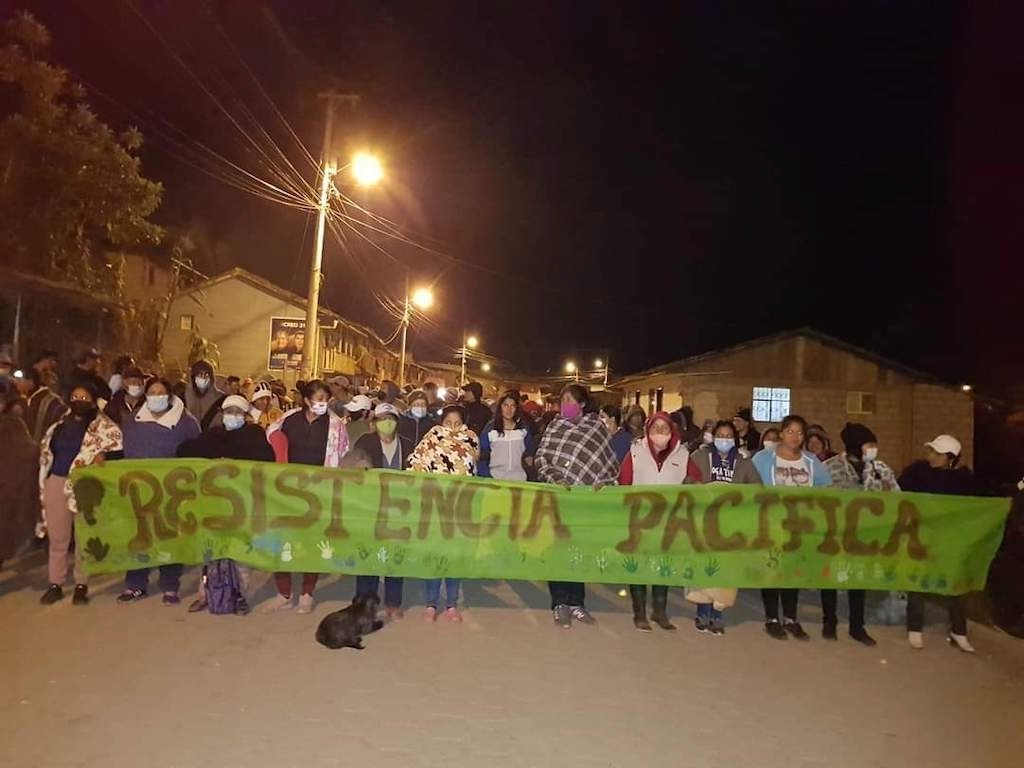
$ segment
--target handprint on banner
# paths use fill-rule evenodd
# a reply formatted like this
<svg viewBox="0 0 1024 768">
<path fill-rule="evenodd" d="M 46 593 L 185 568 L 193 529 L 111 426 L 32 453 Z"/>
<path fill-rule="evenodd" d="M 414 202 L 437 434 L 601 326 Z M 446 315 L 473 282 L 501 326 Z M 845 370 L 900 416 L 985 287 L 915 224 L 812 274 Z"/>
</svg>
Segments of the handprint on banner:
<svg viewBox="0 0 1024 768">
<path fill-rule="evenodd" d="M 322 559 L 327 560 L 333 559 L 334 551 L 332 546 L 327 540 L 322 540 L 317 545 Z"/>
<path fill-rule="evenodd" d="M 851 567 L 848 562 L 841 562 L 836 565 L 835 578 L 839 583 L 846 583 L 850 579 Z"/>
<path fill-rule="evenodd" d="M 625 556 L 622 561 L 623 568 L 629 573 L 636 573 L 639 568 L 639 563 L 635 557 L 629 556 Z"/>
<path fill-rule="evenodd" d="M 719 561 L 715 558 L 710 558 L 705 564 L 704 571 L 707 576 L 711 577 L 718 573 L 721 567 Z"/>
<path fill-rule="evenodd" d="M 292 561 L 293 557 L 293 552 L 291 543 L 285 542 L 283 545 L 280 556 L 281 561 L 286 563 Z"/>
<path fill-rule="evenodd" d="M 594 557 L 595 563 L 602 574 L 609 568 L 609 559 L 606 550 L 602 550 L 599 554 Z"/>
<path fill-rule="evenodd" d="M 97 537 L 92 537 L 87 542 L 84 551 L 98 562 L 102 562 L 109 552 L 109 544 L 103 542 Z"/>
<path fill-rule="evenodd" d="M 570 569 L 575 570 L 583 563 L 584 557 L 581 549 L 575 546 L 569 546 L 569 556 L 568 561 Z"/>
<path fill-rule="evenodd" d="M 381 546 L 377 552 L 377 557 L 378 561 L 382 564 L 387 564 L 390 558 L 390 554 L 387 547 Z"/>
</svg>

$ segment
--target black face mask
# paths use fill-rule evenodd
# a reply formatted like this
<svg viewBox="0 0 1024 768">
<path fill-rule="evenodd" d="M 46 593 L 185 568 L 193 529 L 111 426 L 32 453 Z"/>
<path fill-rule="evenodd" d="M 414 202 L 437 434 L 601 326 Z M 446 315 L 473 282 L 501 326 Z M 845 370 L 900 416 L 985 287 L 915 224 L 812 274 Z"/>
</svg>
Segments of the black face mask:
<svg viewBox="0 0 1024 768">
<path fill-rule="evenodd" d="M 76 417 L 90 420 L 96 416 L 98 409 L 95 403 L 83 401 L 72 401 L 69 406 L 71 413 Z"/>
</svg>

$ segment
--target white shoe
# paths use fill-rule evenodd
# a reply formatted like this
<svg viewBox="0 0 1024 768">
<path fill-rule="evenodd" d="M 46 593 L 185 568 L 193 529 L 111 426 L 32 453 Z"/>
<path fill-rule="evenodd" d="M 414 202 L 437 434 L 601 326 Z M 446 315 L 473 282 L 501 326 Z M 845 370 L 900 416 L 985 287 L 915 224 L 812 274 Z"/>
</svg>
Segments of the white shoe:
<svg viewBox="0 0 1024 768">
<path fill-rule="evenodd" d="M 961 635 L 950 633 L 948 640 L 951 645 L 955 645 L 960 650 L 966 653 L 975 653 L 975 648 L 970 643 L 966 635 Z"/>
<path fill-rule="evenodd" d="M 293 606 L 291 598 L 279 594 L 262 605 L 261 612 L 265 614 L 270 614 L 291 609 Z"/>
<path fill-rule="evenodd" d="M 923 649 L 924 645 L 922 632 L 918 631 L 908 631 L 908 641 L 911 647 L 916 650 L 919 650 Z"/>
<path fill-rule="evenodd" d="M 310 614 L 313 610 L 314 604 L 314 600 L 312 595 L 302 594 L 298 601 L 297 614 Z"/>
</svg>

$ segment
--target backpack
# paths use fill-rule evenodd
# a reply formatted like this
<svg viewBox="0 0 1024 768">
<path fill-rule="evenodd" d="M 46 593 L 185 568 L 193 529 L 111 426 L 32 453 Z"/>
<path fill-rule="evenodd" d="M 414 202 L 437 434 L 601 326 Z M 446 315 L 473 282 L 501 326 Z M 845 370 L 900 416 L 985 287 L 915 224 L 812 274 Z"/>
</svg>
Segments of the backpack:
<svg viewBox="0 0 1024 768">
<path fill-rule="evenodd" d="M 248 606 L 244 596 L 242 581 L 237 564 L 231 559 L 224 558 L 211 561 L 207 567 L 205 577 L 205 594 L 210 614 L 225 614 L 248 613 Z"/>
</svg>

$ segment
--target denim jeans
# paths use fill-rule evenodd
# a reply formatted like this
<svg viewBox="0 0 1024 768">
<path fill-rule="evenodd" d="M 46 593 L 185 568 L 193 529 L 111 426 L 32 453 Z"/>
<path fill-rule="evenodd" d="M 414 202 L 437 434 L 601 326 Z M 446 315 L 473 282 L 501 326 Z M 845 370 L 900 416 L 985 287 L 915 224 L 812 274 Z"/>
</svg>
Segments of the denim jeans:
<svg viewBox="0 0 1024 768">
<path fill-rule="evenodd" d="M 704 622 L 713 621 L 721 621 L 723 614 L 721 611 L 714 609 L 713 604 L 709 603 L 701 603 L 697 604 L 696 617 Z"/>
<path fill-rule="evenodd" d="M 431 607 L 438 607 L 440 599 L 441 583 L 442 579 L 431 579 L 429 580 L 424 580 L 424 601 L 426 606 Z M 445 608 L 451 608 L 457 606 L 460 591 L 461 579 L 444 578 L 446 597 Z"/>
<path fill-rule="evenodd" d="M 384 606 L 390 608 L 401 608 L 404 581 L 402 577 L 384 577 Z M 364 575 L 356 577 L 356 595 L 369 594 L 374 594 L 379 596 L 380 580 L 379 576 L 369 576 Z"/>
<path fill-rule="evenodd" d="M 184 566 L 180 564 L 159 565 L 159 573 L 158 584 L 161 592 L 175 593 L 179 591 L 181 578 Z M 125 585 L 127 589 L 147 591 L 150 568 L 142 568 L 126 572 Z"/>
</svg>

